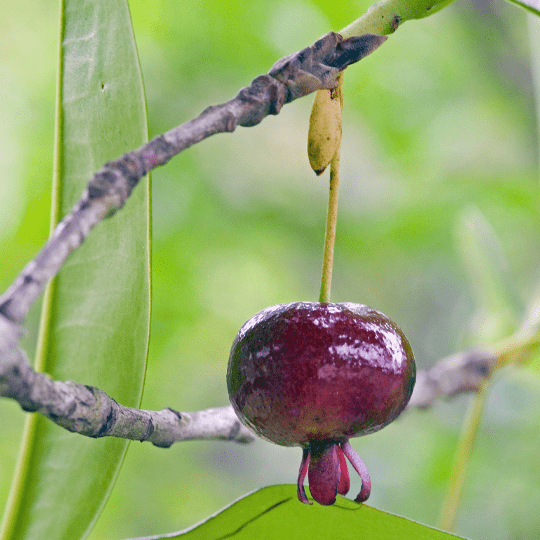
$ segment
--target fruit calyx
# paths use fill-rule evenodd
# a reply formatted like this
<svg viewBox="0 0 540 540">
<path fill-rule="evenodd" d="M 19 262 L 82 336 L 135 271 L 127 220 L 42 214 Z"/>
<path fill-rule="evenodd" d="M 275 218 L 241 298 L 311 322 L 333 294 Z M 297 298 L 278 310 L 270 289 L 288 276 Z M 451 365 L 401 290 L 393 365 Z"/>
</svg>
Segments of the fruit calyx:
<svg viewBox="0 0 540 540">
<path fill-rule="evenodd" d="M 309 482 L 310 492 L 315 501 L 322 505 L 331 505 L 335 503 L 337 494 L 346 495 L 350 487 L 350 480 L 345 457 L 347 457 L 362 480 L 362 489 L 354 501 L 361 503 L 368 499 L 371 491 L 371 482 L 368 470 L 364 463 L 347 440 L 341 443 L 330 442 L 316 442 L 304 447 L 297 485 L 297 494 L 300 501 L 306 504 L 312 504 L 306 496 L 304 485 L 304 481 L 307 473 Z"/>
</svg>

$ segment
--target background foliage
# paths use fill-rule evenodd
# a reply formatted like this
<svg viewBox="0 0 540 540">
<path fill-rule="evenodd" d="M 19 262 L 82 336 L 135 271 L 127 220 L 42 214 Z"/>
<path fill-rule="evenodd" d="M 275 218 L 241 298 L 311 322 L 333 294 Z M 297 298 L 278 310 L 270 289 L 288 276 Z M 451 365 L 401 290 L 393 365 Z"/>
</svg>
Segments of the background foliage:
<svg viewBox="0 0 540 540">
<path fill-rule="evenodd" d="M 511 310 L 526 305 L 539 279 L 538 147 L 526 12 L 502 2 L 457 2 L 434 17 L 404 24 L 379 51 L 347 71 L 340 212 L 332 300 L 363 302 L 383 311 L 403 328 L 415 350 L 419 367 L 426 368 L 446 354 L 505 335 L 518 321 L 506 316 L 506 307 L 482 312 L 481 277 L 472 280 L 466 238 L 472 219 L 483 224 L 507 267 Z M 230 345 L 240 325 L 260 309 L 276 303 L 318 298 L 326 204 L 326 180 L 313 177 L 305 151 L 310 98 L 293 103 L 257 127 L 204 141 L 153 174 L 153 295 L 152 334 L 143 408 L 193 410 L 228 403 L 224 379 Z M 284 54 L 302 48 L 330 29 L 337 30 L 361 14 L 371 2 L 285 1 L 271 4 L 261 1 L 136 1 L 130 2 L 147 94 L 150 137 L 194 116 L 211 103 L 225 101 Z M 3 291 L 46 239 L 49 223 L 58 9 L 56 0 L 1 2 L 0 56 L 0 158 L 2 167 L 0 229 L 0 287 Z M 295 482 L 301 452 L 259 441 L 246 447 L 222 443 L 185 442 L 167 450 L 132 443 L 110 502 L 90 538 L 94 540 L 149 534 L 187 527 L 246 492 L 268 484 Z M 540 383 L 533 371 L 513 368 L 496 375 L 466 484 L 456 533 L 475 538 L 533 538 L 540 529 Z M 469 396 L 422 411 L 411 411 L 380 433 L 352 441 L 369 468 L 374 484 L 370 505 L 435 525 L 450 476 L 452 460 Z M 0 506 L 7 496 L 24 418 L 15 402 L 0 401 Z M 39 305 L 34 308 L 25 345 L 33 354 Z"/>
</svg>

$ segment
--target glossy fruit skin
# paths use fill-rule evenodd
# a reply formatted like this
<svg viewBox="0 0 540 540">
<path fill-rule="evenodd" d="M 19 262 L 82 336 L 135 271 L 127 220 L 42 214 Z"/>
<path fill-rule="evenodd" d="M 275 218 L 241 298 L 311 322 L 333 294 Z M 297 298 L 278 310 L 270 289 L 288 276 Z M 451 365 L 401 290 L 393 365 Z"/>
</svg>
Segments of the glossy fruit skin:
<svg viewBox="0 0 540 540">
<path fill-rule="evenodd" d="M 240 330 L 232 346 L 227 374 L 227 384 L 232 405 L 240 419 L 260 436 L 279 445 L 307 447 L 318 441 L 346 442 L 350 438 L 375 432 L 392 422 L 406 407 L 414 386 L 416 370 L 412 348 L 401 330 L 381 312 L 362 304 L 297 302 L 269 307 L 252 317 Z"/>
</svg>

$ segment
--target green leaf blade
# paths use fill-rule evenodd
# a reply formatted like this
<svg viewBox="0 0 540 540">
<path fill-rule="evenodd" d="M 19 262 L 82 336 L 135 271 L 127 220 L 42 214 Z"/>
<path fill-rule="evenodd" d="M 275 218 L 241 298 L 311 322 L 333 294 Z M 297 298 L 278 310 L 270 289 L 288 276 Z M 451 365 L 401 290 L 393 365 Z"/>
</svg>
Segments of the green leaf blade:
<svg viewBox="0 0 540 540">
<path fill-rule="evenodd" d="M 462 212 L 456 227 L 456 233 L 457 245 L 465 268 L 469 276 L 477 310 L 470 331 L 472 335 L 473 345 L 491 343 L 511 335 L 518 327 L 520 315 L 523 310 L 500 240 L 490 224 L 480 210 L 475 207 L 470 206 Z"/>
<path fill-rule="evenodd" d="M 48 288 L 44 300 L 36 369 L 49 373 L 53 379 L 70 380 L 101 388 L 123 405 L 138 407 L 142 395 L 149 335 L 150 299 L 150 208 L 149 179 L 141 182 L 118 215 L 96 227 L 82 246 L 70 256 L 60 274 Z M 105 163 L 144 143 L 147 138 L 145 98 L 127 2 L 123 0 L 64 0 L 62 6 L 53 199 L 52 224 L 68 213 L 80 197 L 93 173 Z M 92 440 L 69 432 L 34 414 L 28 421 L 17 472 L 0 536 L 4 540 L 39 538 L 75 540 L 86 537 L 112 489 L 127 448 L 127 441 L 115 439 Z"/>
<path fill-rule="evenodd" d="M 260 489 L 239 499 L 229 506 L 196 526 L 173 535 L 154 536 L 131 540 L 158 540 L 163 538 L 187 540 L 215 540 L 229 538 L 237 540 L 248 539 L 279 540 L 283 539 L 306 540 L 336 538 L 347 539 L 368 538 L 372 540 L 451 540 L 459 537 L 365 505 L 360 505 L 339 495 L 335 505 L 326 507 L 315 504 L 311 506 L 300 503 L 296 496 L 296 486 L 288 485 L 275 485 Z"/>
</svg>

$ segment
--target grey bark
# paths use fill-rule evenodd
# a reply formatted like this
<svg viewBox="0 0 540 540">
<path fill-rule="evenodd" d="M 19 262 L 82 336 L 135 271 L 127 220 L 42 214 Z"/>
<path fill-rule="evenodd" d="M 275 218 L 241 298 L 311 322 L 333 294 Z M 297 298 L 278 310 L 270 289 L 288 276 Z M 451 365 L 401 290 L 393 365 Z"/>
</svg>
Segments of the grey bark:
<svg viewBox="0 0 540 540">
<path fill-rule="evenodd" d="M 238 420 L 230 407 L 187 413 L 179 413 L 171 409 L 156 411 L 137 410 L 120 405 L 100 389 L 71 382 L 52 381 L 46 374 L 35 372 L 18 346 L 23 330 L 22 325 L 30 307 L 43 291 L 47 283 L 59 272 L 69 255 L 81 245 L 93 227 L 103 219 L 111 216 L 122 207 L 139 181 L 151 170 L 166 163 L 177 154 L 213 134 L 234 131 L 238 125 L 248 127 L 256 125 L 268 115 L 278 115 L 283 105 L 317 90 L 335 88 L 340 71 L 372 52 L 385 41 L 387 37 L 370 34 L 346 39 L 335 33 L 328 33 L 309 47 L 279 60 L 267 74 L 257 77 L 233 99 L 223 104 L 209 107 L 197 117 L 155 138 L 140 148 L 104 165 L 93 177 L 72 212 L 62 219 L 43 248 L 33 260 L 29 262 L 10 287 L 0 298 L 0 396 L 17 400 L 24 410 L 39 413 L 66 429 L 91 437 L 113 436 L 151 442 L 158 446 L 167 447 L 180 440 L 217 438 L 245 442 L 253 439 L 252 435 Z"/>
</svg>

